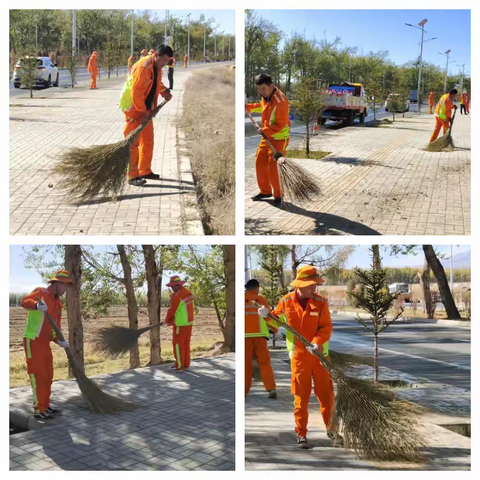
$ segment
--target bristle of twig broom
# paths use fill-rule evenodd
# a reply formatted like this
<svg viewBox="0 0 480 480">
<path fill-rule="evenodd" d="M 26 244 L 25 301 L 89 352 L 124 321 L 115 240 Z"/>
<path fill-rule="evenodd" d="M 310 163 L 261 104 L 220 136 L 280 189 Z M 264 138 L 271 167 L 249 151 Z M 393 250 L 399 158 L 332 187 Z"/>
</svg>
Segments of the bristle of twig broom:
<svg viewBox="0 0 480 480">
<path fill-rule="evenodd" d="M 160 323 L 139 329 L 134 329 L 117 326 L 101 328 L 98 337 L 93 342 L 94 350 L 115 357 L 122 355 L 130 351 L 137 343 L 140 336 L 144 333 L 162 324 Z"/>
<path fill-rule="evenodd" d="M 439 152 L 453 149 L 454 145 L 452 137 L 449 129 L 446 134 L 434 141 L 428 144 L 424 149 L 425 151 L 434 152 Z"/>
<path fill-rule="evenodd" d="M 130 159 L 130 148 L 140 133 L 166 103 L 166 100 L 153 110 L 148 121 L 140 125 L 123 139 L 114 144 L 94 146 L 86 148 L 73 148 L 66 151 L 51 172 L 60 176 L 59 187 L 65 190 L 67 198 L 71 201 L 82 202 L 91 201 L 101 194 L 105 197 L 111 196 L 114 201 L 124 191 L 126 182 L 126 174 Z"/>
<path fill-rule="evenodd" d="M 341 428 L 343 432 L 345 448 L 353 448 L 361 457 L 379 460 L 404 460 L 418 462 L 426 460 L 420 449 L 426 444 L 417 429 L 417 418 L 420 408 L 407 402 L 397 400 L 391 392 L 377 384 L 367 381 L 348 377 L 338 368 L 317 350 L 313 352 L 319 359 L 321 364 L 329 373 L 337 388 L 330 426 L 337 430 Z M 292 333 L 296 337 L 306 346 L 313 346 L 308 340 L 296 331 L 287 323 L 269 313 L 269 318 Z M 259 308 L 262 306 L 254 302 L 250 302 Z"/>
<path fill-rule="evenodd" d="M 89 409 L 92 413 L 112 414 L 124 411 L 131 411 L 137 408 L 136 404 L 112 396 L 102 391 L 95 382 L 91 380 L 85 375 L 84 371 L 75 359 L 70 347 L 66 347 L 65 351 L 74 376 L 81 392 L 87 402 Z M 60 341 L 65 341 L 64 337 L 61 331 L 58 327 L 56 323 L 46 311 L 45 314 Z"/>
<path fill-rule="evenodd" d="M 321 189 L 313 176 L 308 174 L 302 167 L 295 162 L 286 158 L 282 158 L 277 161 L 280 184 L 280 189 L 285 199 L 292 202 L 301 204 L 314 199 L 321 194 Z"/>
</svg>

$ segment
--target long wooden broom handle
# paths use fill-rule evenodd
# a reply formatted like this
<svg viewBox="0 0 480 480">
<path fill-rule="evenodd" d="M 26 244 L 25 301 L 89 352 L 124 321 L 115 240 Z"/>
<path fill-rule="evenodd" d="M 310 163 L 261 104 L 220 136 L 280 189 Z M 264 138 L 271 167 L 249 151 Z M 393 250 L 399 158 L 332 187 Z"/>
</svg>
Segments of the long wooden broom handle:
<svg viewBox="0 0 480 480">
<path fill-rule="evenodd" d="M 84 370 L 78 363 L 75 359 L 73 352 L 69 346 L 65 350 L 68 359 L 72 368 L 75 378 L 78 378 L 78 375 L 85 375 Z M 62 332 L 58 326 L 55 320 L 49 315 L 48 311 L 43 312 L 49 321 L 52 327 L 60 341 L 64 342 L 65 340 Z M 44 301 L 38 297 L 35 299 L 39 302 Z"/>
<path fill-rule="evenodd" d="M 168 103 L 166 99 L 164 101 L 153 110 L 152 110 L 151 114 L 147 120 L 139 125 L 136 129 L 129 133 L 126 138 L 129 144 L 133 144 L 137 138 L 140 134 L 145 128 L 153 119 L 162 108 Z"/>
<path fill-rule="evenodd" d="M 272 151 L 274 155 L 274 159 L 277 160 L 283 156 L 282 152 L 276 150 L 263 132 L 261 132 L 261 135 L 265 140 L 267 144 Z M 250 119 L 257 130 L 260 128 L 258 124 L 246 107 L 245 106 L 245 111 L 246 111 Z"/>
<path fill-rule="evenodd" d="M 283 327 L 290 332 L 296 337 L 307 347 L 313 347 L 313 344 L 308 341 L 304 336 L 299 333 L 294 329 L 287 323 L 283 321 L 278 317 L 269 312 L 268 317 Z M 313 350 L 313 353 L 317 356 L 324 367 L 331 373 L 334 369 L 336 374 L 344 374 L 338 371 L 328 359 L 318 350 Z M 250 302 L 255 306 L 260 308 L 264 306 L 254 301 Z"/>
</svg>

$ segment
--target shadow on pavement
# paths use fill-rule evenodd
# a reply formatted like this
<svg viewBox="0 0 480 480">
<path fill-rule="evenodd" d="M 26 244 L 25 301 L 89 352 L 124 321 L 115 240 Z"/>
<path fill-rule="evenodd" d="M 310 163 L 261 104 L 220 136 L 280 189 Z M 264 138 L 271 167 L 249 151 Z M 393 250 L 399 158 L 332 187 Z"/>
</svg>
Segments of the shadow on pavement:
<svg viewBox="0 0 480 480">
<path fill-rule="evenodd" d="M 169 186 L 165 186 L 165 188 L 180 188 L 181 190 L 177 192 L 152 193 L 150 194 L 141 193 L 137 194 L 130 194 L 122 195 L 117 197 L 117 202 L 123 200 L 139 199 L 143 198 L 163 196 L 177 195 L 186 193 L 194 189 L 178 187 Z M 113 203 L 113 199 L 110 197 L 105 198 L 101 198 L 94 200 L 84 202 L 74 203 L 74 205 L 81 206 L 92 205 L 96 205 L 106 203 Z M 153 188 L 162 188 L 161 186 Z M 145 186 L 140 188 L 147 188 Z"/>
</svg>

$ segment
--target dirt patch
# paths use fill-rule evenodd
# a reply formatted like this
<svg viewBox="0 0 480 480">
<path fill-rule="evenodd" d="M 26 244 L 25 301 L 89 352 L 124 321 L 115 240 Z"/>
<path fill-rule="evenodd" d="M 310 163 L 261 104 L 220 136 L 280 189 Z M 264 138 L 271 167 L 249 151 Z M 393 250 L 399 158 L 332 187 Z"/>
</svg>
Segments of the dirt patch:
<svg viewBox="0 0 480 480">
<path fill-rule="evenodd" d="M 230 66 L 217 66 L 200 70 L 188 79 L 185 88 L 181 127 L 185 133 L 187 144 L 187 153 L 191 160 L 192 172 L 195 180 L 198 203 L 201 210 L 202 221 L 207 234 L 224 235 L 234 235 L 235 201 L 235 70 Z"/>
<path fill-rule="evenodd" d="M 128 327 L 127 307 L 114 307 L 110 311 L 108 316 L 94 319 L 84 323 L 85 362 L 87 375 L 110 373 L 127 369 L 129 365 L 129 355 L 117 359 L 111 359 L 93 352 L 92 341 L 100 328 L 116 325 Z M 224 353 L 218 345 L 223 338 L 214 310 L 209 308 L 200 308 L 196 314 L 191 343 L 192 358 L 216 356 Z M 10 387 L 28 385 L 28 377 L 26 371 L 25 355 L 23 348 L 23 334 L 26 318 L 26 311 L 20 307 L 11 307 L 9 320 L 10 336 Z M 52 349 L 54 358 L 55 380 L 66 379 L 68 370 L 68 362 L 62 349 L 52 343 Z M 160 330 L 162 353 L 162 358 L 167 362 L 173 360 L 172 341 L 172 328 L 163 326 Z M 141 337 L 139 343 L 141 364 L 146 365 L 149 360 L 150 343 L 148 332 Z M 148 326 L 147 308 L 139 308 L 139 328 Z M 62 321 L 62 330 L 68 339 L 68 317 L 64 310 Z M 162 319 L 166 315 L 167 308 L 163 307 L 162 312 Z"/>
</svg>

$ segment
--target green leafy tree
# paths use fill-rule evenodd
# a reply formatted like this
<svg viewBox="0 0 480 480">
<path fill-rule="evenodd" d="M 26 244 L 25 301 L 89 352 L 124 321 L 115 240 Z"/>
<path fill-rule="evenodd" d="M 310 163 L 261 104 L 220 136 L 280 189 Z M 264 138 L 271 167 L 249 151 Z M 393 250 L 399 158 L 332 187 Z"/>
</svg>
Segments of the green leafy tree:
<svg viewBox="0 0 480 480">
<path fill-rule="evenodd" d="M 33 98 L 33 89 L 36 85 L 36 81 L 37 69 L 39 61 L 34 53 L 35 50 L 34 47 L 29 47 L 21 57 L 18 72 L 21 85 L 30 90 L 30 98 Z"/>
</svg>

